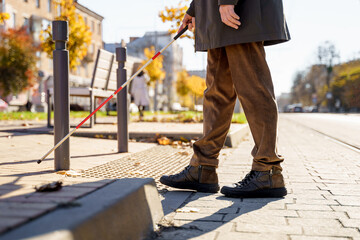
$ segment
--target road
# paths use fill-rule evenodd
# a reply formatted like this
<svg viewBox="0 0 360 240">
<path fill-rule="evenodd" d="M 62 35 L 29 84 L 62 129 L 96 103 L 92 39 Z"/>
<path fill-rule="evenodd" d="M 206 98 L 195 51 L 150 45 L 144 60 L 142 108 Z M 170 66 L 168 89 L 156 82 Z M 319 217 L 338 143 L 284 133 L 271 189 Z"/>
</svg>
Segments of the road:
<svg viewBox="0 0 360 240">
<path fill-rule="evenodd" d="M 281 118 L 289 120 L 297 123 L 317 131 L 332 138 L 357 148 L 360 149 L 360 114 L 335 114 L 313 113 L 298 113 L 294 114 L 281 114 Z"/>
</svg>

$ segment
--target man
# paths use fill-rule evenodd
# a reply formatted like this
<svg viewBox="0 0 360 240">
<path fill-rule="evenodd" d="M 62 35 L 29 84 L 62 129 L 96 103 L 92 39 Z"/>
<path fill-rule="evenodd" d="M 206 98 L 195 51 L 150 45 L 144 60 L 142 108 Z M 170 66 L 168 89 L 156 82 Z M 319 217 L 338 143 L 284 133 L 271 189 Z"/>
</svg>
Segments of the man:
<svg viewBox="0 0 360 240">
<path fill-rule="evenodd" d="M 210 192 L 214 193 L 219 190 L 218 179 L 216 171 L 219 153 L 224 144 L 227 133 L 229 129 L 236 99 L 238 97 L 244 109 L 255 144 L 251 153 L 253 157 L 252 169 L 243 180 L 230 186 L 224 186 L 220 191 L 228 197 L 281 197 L 287 194 L 280 164 L 284 160 L 276 151 L 277 127 L 278 114 L 270 72 L 265 57 L 264 46 L 276 44 L 290 40 L 281 0 L 193 0 L 184 18 L 180 30 L 188 24 L 190 30 L 195 29 L 195 47 L 197 51 L 208 51 L 208 61 L 206 82 L 207 86 L 204 95 L 204 128 L 203 137 L 193 144 L 194 152 L 189 166 L 176 175 L 162 176 L 160 180 L 163 184 L 176 188 L 196 190 L 202 192 Z"/>
</svg>

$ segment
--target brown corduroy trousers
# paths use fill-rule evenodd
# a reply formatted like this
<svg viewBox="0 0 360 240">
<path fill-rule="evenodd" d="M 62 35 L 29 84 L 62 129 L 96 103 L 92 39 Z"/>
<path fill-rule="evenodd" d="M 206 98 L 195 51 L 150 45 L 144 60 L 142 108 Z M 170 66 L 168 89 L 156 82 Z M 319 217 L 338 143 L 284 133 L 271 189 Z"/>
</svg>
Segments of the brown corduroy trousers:
<svg viewBox="0 0 360 240">
<path fill-rule="evenodd" d="M 206 81 L 207 88 L 204 93 L 204 110 L 203 137 L 194 143 L 194 152 L 190 164 L 193 166 L 203 165 L 218 166 L 218 159 L 219 153 L 224 144 L 230 126 L 236 100 L 238 96 L 244 110 L 255 144 L 251 153 L 253 157 L 253 161 L 252 170 L 261 171 L 265 171 L 269 170 L 274 166 L 281 169 L 280 164 L 284 159 L 278 154 L 276 149 L 277 131 L 278 111 L 275 99 L 271 75 L 266 61 L 264 47 L 262 42 L 241 44 L 208 50 L 208 61 Z"/>
</svg>

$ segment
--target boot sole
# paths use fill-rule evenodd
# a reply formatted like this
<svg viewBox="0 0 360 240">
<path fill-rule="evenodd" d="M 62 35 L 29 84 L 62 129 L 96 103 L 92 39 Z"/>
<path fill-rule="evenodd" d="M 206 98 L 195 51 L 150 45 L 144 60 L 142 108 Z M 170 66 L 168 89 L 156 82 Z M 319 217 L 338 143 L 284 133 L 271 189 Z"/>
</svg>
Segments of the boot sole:
<svg viewBox="0 0 360 240">
<path fill-rule="evenodd" d="M 241 191 L 237 191 L 233 189 L 224 187 L 221 189 L 221 193 L 225 195 L 226 197 L 243 198 L 279 198 L 283 197 L 287 195 L 287 189 L 284 187 L 280 188 L 276 188 L 262 189 L 254 191 L 249 192 Z"/>
<path fill-rule="evenodd" d="M 219 191 L 220 187 L 218 184 L 210 184 L 191 182 L 174 182 L 166 180 L 167 179 L 160 178 L 160 182 L 165 185 L 175 188 L 181 189 L 185 189 L 196 190 L 197 192 L 212 193 L 216 193 Z"/>
</svg>

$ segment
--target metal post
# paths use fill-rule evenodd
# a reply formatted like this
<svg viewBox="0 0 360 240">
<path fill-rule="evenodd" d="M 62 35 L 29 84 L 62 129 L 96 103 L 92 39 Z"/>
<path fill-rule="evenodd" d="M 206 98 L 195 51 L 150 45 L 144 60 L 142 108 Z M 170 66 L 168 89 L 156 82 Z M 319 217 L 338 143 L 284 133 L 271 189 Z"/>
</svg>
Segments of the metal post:
<svg viewBox="0 0 360 240">
<path fill-rule="evenodd" d="M 128 90 L 126 86 L 117 96 L 117 113 L 118 129 L 117 133 L 118 147 L 118 152 L 128 152 L 128 141 L 129 137 L 128 130 L 128 107 L 127 100 Z M 126 69 L 124 69 L 125 64 L 126 60 L 126 48 L 122 47 L 116 49 L 116 59 L 118 63 L 117 76 L 117 88 L 121 87 L 127 80 Z"/>
<path fill-rule="evenodd" d="M 66 43 L 68 40 L 68 21 L 52 21 L 53 39 L 55 42 L 55 49 L 53 53 L 54 88 L 54 142 L 56 144 L 66 136 L 69 132 L 69 113 L 70 109 L 69 100 L 69 55 L 66 49 Z M 55 151 L 55 170 L 70 170 L 70 162 L 69 139 L 68 139 L 59 147 Z"/>
</svg>

